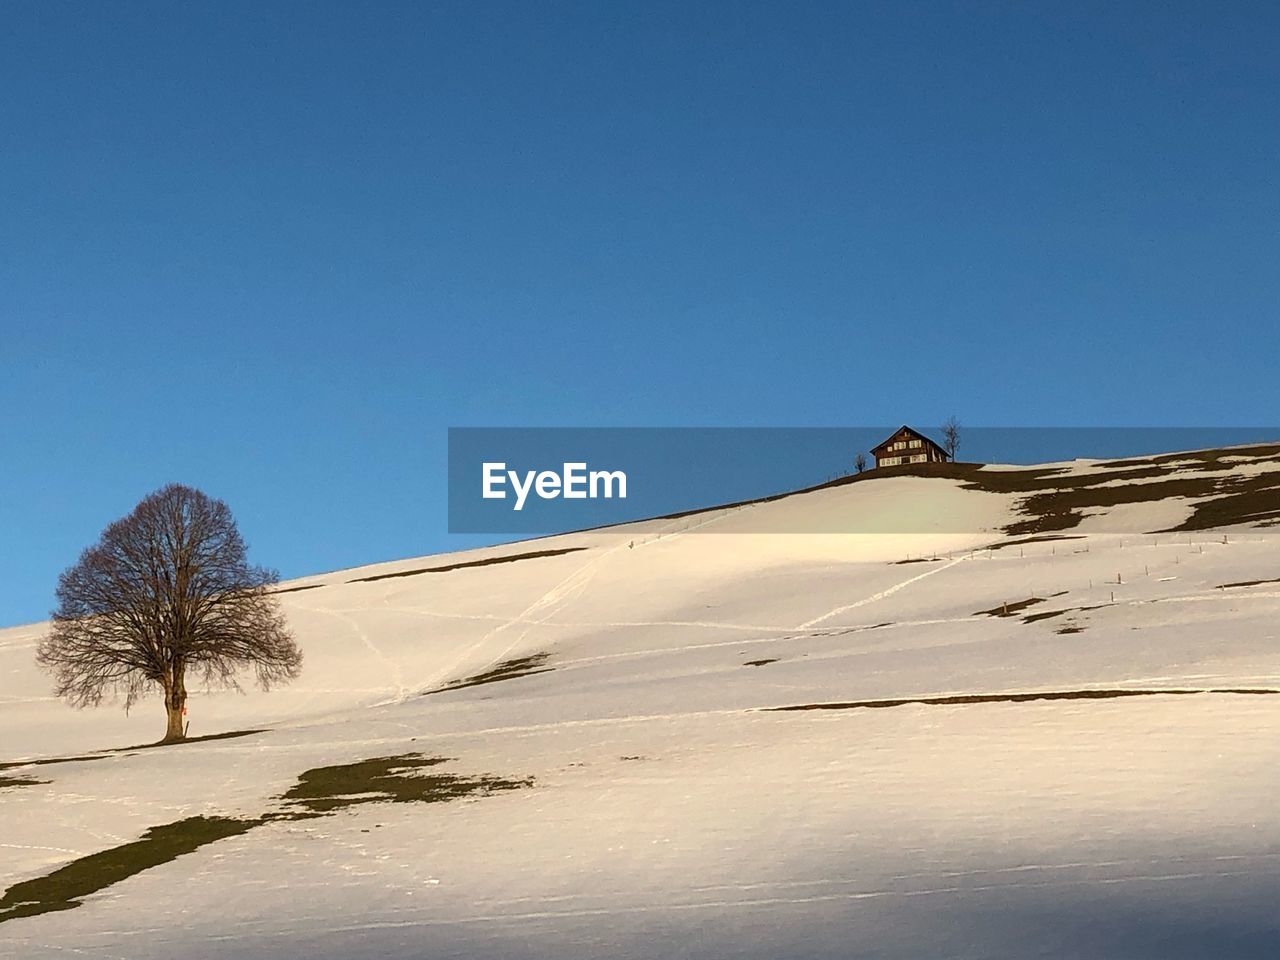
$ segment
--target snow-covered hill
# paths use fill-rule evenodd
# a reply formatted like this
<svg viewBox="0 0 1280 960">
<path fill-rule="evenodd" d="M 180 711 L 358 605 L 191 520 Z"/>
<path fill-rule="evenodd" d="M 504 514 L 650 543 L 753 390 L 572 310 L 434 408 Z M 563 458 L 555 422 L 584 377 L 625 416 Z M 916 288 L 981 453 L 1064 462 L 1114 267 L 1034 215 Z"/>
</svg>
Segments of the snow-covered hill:
<svg viewBox="0 0 1280 960">
<path fill-rule="evenodd" d="M 1273 957 L 1280 948 L 1280 695 L 1280 446 L 1026 468 L 946 466 L 881 472 L 769 502 L 605 530 L 333 573 L 284 584 L 280 597 L 307 658 L 302 680 L 275 692 L 194 696 L 190 744 L 142 749 L 163 730 L 159 705 L 79 713 L 52 699 L 32 657 L 42 625 L 0 630 L 0 946 L 12 957 L 794 957 Z"/>
</svg>

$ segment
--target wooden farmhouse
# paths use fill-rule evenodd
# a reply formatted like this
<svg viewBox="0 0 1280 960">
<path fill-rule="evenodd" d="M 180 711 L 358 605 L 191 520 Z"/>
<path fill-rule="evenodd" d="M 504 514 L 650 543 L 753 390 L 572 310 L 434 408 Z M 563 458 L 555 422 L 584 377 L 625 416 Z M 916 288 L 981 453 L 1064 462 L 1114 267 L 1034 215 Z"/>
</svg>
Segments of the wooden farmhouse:
<svg viewBox="0 0 1280 960">
<path fill-rule="evenodd" d="M 946 462 L 950 459 L 945 450 L 928 437 L 904 425 L 871 451 L 876 460 L 876 467 L 886 467 L 913 463 Z"/>
</svg>

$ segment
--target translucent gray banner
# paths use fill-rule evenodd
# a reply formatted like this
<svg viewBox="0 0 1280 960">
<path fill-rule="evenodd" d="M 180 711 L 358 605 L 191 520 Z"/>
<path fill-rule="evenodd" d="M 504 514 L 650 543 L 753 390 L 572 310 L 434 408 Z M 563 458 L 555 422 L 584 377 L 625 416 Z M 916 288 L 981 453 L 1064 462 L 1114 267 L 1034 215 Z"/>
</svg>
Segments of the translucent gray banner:
<svg viewBox="0 0 1280 960">
<path fill-rule="evenodd" d="M 1004 536 L 1044 536 L 1083 532 L 1188 532 L 1237 527 L 1259 532 L 1280 530 L 1280 428 L 970 428 L 850 427 L 838 428 L 454 428 L 449 431 L 449 532 L 540 535 L 643 522 L 645 529 L 663 528 L 715 533 L 977 533 Z"/>
</svg>

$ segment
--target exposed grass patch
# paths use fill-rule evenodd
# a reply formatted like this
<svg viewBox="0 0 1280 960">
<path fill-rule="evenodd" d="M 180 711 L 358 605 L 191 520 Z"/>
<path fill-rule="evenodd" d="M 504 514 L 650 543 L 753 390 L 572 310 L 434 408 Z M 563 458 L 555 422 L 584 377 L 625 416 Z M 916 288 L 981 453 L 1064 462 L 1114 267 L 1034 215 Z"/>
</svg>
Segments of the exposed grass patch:
<svg viewBox="0 0 1280 960">
<path fill-rule="evenodd" d="M 449 762 L 449 758 L 424 756 L 420 753 L 366 759 L 353 763 L 312 769 L 302 774 L 295 785 L 282 798 L 288 804 L 312 813 L 324 813 L 364 803 L 420 803 L 443 802 L 469 796 L 482 796 L 532 786 L 532 779 L 514 780 L 491 776 L 465 776 L 448 773 L 423 774 L 419 771 Z"/>
<path fill-rule="evenodd" d="M 462 569 L 487 566 L 533 559 L 557 556 L 586 550 L 586 547 L 571 547 L 566 548 L 531 551 L 522 553 L 415 569 L 352 579 L 347 583 L 358 583 L 413 576 L 431 573 L 439 573 Z"/>
<path fill-rule="evenodd" d="M 1056 630 L 1055 633 L 1061 635 L 1075 634 L 1083 632 L 1085 628 L 1074 625 L 1067 625 Z"/>
<path fill-rule="evenodd" d="M 438 688 L 428 691 L 424 695 L 433 694 L 504 681 L 546 672 L 551 672 L 554 668 L 545 665 L 550 657 L 550 653 L 542 652 L 524 657 L 508 659 L 481 673 L 449 682 Z"/>
<path fill-rule="evenodd" d="M 319 588 L 325 586 L 325 584 L 310 584 L 279 589 L 269 592 L 275 595 L 310 590 Z"/>
<path fill-rule="evenodd" d="M 743 664 L 746 666 L 757 667 L 777 662 L 779 658 L 768 658 L 764 659 L 760 659 L 748 661 Z"/>
<path fill-rule="evenodd" d="M 7 889 L 0 899 L 0 922 L 74 908 L 87 896 L 153 867 L 166 863 L 218 840 L 245 833 L 263 820 L 219 817 L 194 817 L 151 828 L 139 840 L 78 859 L 44 876 L 18 883 Z"/>
<path fill-rule="evenodd" d="M 923 557 L 919 558 L 910 558 L 893 562 L 893 565 L 899 565 L 932 562 L 936 562 L 943 558 L 933 557 L 928 558 Z"/>
<path fill-rule="evenodd" d="M 766 712 L 867 709 L 889 708 L 912 704 L 929 705 L 963 705 L 1001 703 L 1025 703 L 1037 701 L 1094 700 L 1152 696 L 1215 694 L 1254 695 L 1280 695 L 1280 690 L 1267 688 L 1218 688 L 1211 689 L 1096 689 L 998 694 L 971 694 L 807 704 L 765 708 Z"/>
<path fill-rule="evenodd" d="M 431 757 L 413 753 L 312 769 L 300 775 L 296 784 L 280 798 L 286 805 L 284 810 L 267 812 L 257 817 L 193 817 L 150 828 L 140 839 L 74 860 L 44 876 L 14 884 L 0 898 L 0 922 L 73 908 L 81 904 L 84 898 L 144 871 L 169 862 L 219 840 L 242 835 L 263 824 L 279 820 L 311 819 L 364 803 L 435 803 L 532 786 L 532 778 L 516 780 L 491 776 L 468 776 L 440 772 L 424 775 L 420 771 L 449 762 L 449 758 Z M 0 778 L 0 787 L 6 779 L 36 783 L 25 778 Z"/>
</svg>

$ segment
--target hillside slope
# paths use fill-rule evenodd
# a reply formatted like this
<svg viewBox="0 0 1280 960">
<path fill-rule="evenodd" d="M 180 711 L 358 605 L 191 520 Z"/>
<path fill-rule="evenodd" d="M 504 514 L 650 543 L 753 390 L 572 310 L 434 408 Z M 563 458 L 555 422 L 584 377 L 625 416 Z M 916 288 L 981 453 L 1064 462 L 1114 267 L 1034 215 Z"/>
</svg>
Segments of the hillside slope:
<svg viewBox="0 0 1280 960">
<path fill-rule="evenodd" d="M 131 748 L 159 735 L 160 707 L 76 712 L 53 700 L 32 659 L 41 625 L 0 630 L 1 943 L 15 956 L 215 957 L 271 955 L 321 957 L 1076 957 L 1273 956 L 1280 939 L 1273 898 L 1280 872 L 1280 615 L 1280 447 L 1256 447 L 1120 461 L 1081 461 L 1030 468 L 950 466 L 882 472 L 781 499 L 630 526 L 321 575 L 283 585 L 280 597 L 307 658 L 302 680 L 268 695 L 217 693 L 192 698 L 192 735 L 232 735 L 162 749 Z"/>
</svg>

